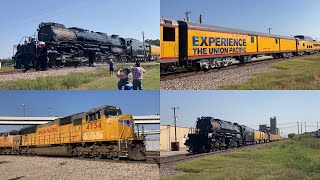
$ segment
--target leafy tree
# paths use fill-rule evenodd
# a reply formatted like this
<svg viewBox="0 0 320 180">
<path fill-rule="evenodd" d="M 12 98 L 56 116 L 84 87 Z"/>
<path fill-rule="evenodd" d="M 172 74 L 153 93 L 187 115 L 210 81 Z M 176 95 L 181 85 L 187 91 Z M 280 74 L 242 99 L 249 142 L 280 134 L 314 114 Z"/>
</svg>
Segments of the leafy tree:
<svg viewBox="0 0 320 180">
<path fill-rule="evenodd" d="M 9 58 L 5 58 L 7 59 L 0 59 L 0 61 L 3 67 L 4 66 L 8 66 L 9 64 L 9 66 L 13 64 L 13 60 Z"/>
<path fill-rule="evenodd" d="M 145 42 L 150 44 L 151 45 L 160 46 L 160 40 L 158 39 L 154 40 L 148 39 L 146 40 L 145 41 Z"/>
</svg>

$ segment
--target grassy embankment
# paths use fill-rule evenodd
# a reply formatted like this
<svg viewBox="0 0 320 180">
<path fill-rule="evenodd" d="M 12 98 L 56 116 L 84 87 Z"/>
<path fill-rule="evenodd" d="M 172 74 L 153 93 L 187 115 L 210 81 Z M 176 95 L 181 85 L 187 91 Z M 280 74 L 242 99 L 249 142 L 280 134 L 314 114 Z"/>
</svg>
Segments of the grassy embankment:
<svg viewBox="0 0 320 180">
<path fill-rule="evenodd" d="M 18 71 L 20 70 L 14 69 L 14 67 L 1 66 L 3 67 L 0 68 L 0 72 L 4 72 L 13 71 Z"/>
<path fill-rule="evenodd" d="M 244 179 L 320 179 L 320 139 L 303 136 L 300 136 L 292 139 L 276 142 L 267 146 L 252 150 L 244 150 L 230 153 L 218 156 L 213 156 L 176 165 L 176 169 L 187 173 L 185 175 L 168 178 L 174 180 L 178 179 L 189 180 L 199 179 L 203 180 L 212 179 L 235 179 L 239 180 Z"/>
<path fill-rule="evenodd" d="M 93 90 L 91 89 L 110 90 L 117 90 L 118 77 L 110 77 L 108 69 L 100 67 L 97 72 L 91 73 L 76 73 L 60 76 L 56 76 L 40 77 L 33 80 L 22 79 L 16 80 L 4 81 L 0 82 L 0 89 L 19 90 L 49 90 L 82 89 L 86 89 Z M 159 65 L 145 65 L 141 64 L 147 71 L 144 75 L 143 85 L 145 90 L 155 90 L 159 89 L 160 85 L 160 72 Z M 121 64 L 117 68 L 122 68 L 127 65 Z"/>
<path fill-rule="evenodd" d="M 280 62 L 273 65 L 276 71 L 256 74 L 248 81 L 240 84 L 220 87 L 221 89 L 230 90 L 274 90 L 320 90 L 320 55 L 315 55 L 313 56 L 302 57 L 297 59 Z"/>
</svg>

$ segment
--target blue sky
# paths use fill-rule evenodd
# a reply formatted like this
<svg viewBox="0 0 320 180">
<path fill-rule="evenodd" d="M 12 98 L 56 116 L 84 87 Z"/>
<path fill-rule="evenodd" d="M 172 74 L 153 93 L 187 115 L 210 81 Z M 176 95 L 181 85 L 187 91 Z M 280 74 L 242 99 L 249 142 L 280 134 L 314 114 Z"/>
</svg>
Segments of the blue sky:
<svg viewBox="0 0 320 180">
<path fill-rule="evenodd" d="M 319 122 L 320 127 L 320 113 L 319 109 L 320 97 L 320 91 L 161 91 L 160 95 L 161 99 L 161 124 L 173 124 L 173 110 L 170 108 L 176 106 L 180 108 L 177 111 L 178 121 L 178 125 L 191 127 L 195 127 L 196 118 L 202 116 L 210 116 L 232 122 L 237 122 L 240 124 L 247 125 L 258 130 L 260 124 L 265 124 L 270 125 L 270 117 L 276 116 L 277 118 L 278 127 L 286 134 L 292 132 L 297 133 L 297 122 L 307 122 L 307 131 L 316 131 L 316 122 Z"/>
<path fill-rule="evenodd" d="M 75 113 L 87 111 L 92 108 L 93 108 L 105 105 L 112 105 L 120 107 L 124 114 L 139 115 L 152 115 L 160 113 L 159 91 L 152 91 L 130 92 L 130 93 L 123 91 L 0 91 L 0 116 L 23 116 L 23 108 L 22 104 L 26 104 L 26 116 L 50 116 L 67 116 Z M 20 126 L 0 126 L 0 132 L 19 128 Z M 155 129 L 155 126 L 148 126 L 152 129 Z"/>
<path fill-rule="evenodd" d="M 185 17 L 184 13 L 187 11 L 191 11 L 190 20 L 195 23 L 198 19 L 200 14 L 202 14 L 204 24 L 223 26 L 262 32 L 268 32 L 267 28 L 271 27 L 274 34 L 285 35 L 289 36 L 293 35 L 302 34 L 307 35 L 320 40 L 320 26 L 319 21 L 320 13 L 319 9 L 320 5 L 320 0 L 306 0 L 302 1 L 296 0 L 270 0 L 266 1 L 248 0 L 233 0 L 229 1 L 211 0 L 184 0 L 183 2 L 178 0 L 161 0 L 161 17 L 169 18 L 179 20 L 183 20 Z"/>
<path fill-rule="evenodd" d="M 146 38 L 153 39 L 158 39 L 159 37 L 160 0 L 137 0 L 133 1 L 129 0 L 119 0 L 115 1 L 99 0 L 30 0 L 26 1 L 16 0 L 1 0 L 0 15 L 0 58 L 4 58 L 11 57 L 13 45 L 18 44 L 22 37 L 32 35 L 35 33 L 40 22 L 56 22 L 64 24 L 67 27 L 78 27 L 95 31 L 102 32 L 109 34 L 117 34 L 123 37 L 131 37 L 137 39 L 142 40 L 142 31 L 145 31 Z"/>
</svg>

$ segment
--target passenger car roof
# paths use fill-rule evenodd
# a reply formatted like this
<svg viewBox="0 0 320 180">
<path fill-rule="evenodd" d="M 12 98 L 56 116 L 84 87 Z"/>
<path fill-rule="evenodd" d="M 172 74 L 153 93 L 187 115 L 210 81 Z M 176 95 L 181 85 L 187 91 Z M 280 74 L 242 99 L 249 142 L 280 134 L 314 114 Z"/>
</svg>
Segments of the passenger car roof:
<svg viewBox="0 0 320 180">
<path fill-rule="evenodd" d="M 264 33 L 252 31 L 237 29 L 233 28 L 229 28 L 218 26 L 209 25 L 201 24 L 197 23 L 187 22 L 189 28 L 193 28 L 203 30 L 213 31 L 222 32 L 232 33 L 243 34 L 257 36 L 261 36 L 277 38 L 282 38 L 295 40 L 295 38 L 293 37 L 279 35 Z"/>
</svg>

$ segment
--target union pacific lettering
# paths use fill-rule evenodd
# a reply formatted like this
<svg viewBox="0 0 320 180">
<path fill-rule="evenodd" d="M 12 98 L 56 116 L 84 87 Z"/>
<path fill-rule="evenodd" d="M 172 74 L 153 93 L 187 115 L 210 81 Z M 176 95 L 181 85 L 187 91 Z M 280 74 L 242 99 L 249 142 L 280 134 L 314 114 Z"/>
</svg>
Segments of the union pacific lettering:
<svg viewBox="0 0 320 180">
<path fill-rule="evenodd" d="M 38 131 L 38 135 L 42 135 L 47 133 L 51 133 L 58 132 L 58 127 L 55 127 L 53 128 L 40 130 Z"/>
<path fill-rule="evenodd" d="M 218 54 L 239 53 L 246 52 L 246 48 L 247 44 L 246 39 L 232 38 L 211 37 L 196 36 L 192 36 L 192 45 L 196 48 L 193 48 L 193 51 L 194 55 L 207 55 Z"/>
</svg>

